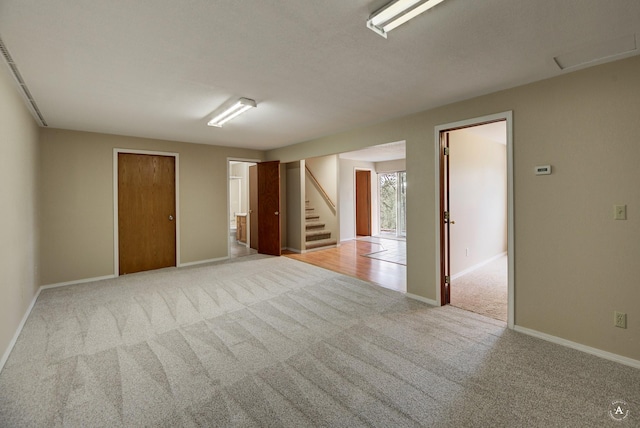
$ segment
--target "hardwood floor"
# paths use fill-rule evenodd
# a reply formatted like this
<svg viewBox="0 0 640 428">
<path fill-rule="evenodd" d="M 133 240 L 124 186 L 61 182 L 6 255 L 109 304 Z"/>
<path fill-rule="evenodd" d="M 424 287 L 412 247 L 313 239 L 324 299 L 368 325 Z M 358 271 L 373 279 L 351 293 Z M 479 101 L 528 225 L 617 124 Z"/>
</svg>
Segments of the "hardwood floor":
<svg viewBox="0 0 640 428">
<path fill-rule="evenodd" d="M 339 247 L 300 254 L 288 252 L 283 252 L 284 256 L 344 274 L 375 283 L 386 288 L 406 292 L 406 265 L 385 261 L 363 256 L 363 254 L 367 254 L 381 250 L 382 246 L 378 243 L 355 240 L 342 242 Z"/>
</svg>

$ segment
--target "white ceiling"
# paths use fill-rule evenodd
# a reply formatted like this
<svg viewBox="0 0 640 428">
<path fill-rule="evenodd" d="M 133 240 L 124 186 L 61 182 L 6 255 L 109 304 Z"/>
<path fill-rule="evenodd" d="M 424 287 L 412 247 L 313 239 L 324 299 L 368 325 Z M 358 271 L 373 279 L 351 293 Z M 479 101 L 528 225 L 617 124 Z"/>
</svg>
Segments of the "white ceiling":
<svg viewBox="0 0 640 428">
<path fill-rule="evenodd" d="M 338 156 L 342 159 L 346 159 L 359 161 L 378 162 L 391 160 L 406 159 L 406 142 L 403 141 L 395 142 L 373 146 L 360 150 L 342 153 Z"/>
<path fill-rule="evenodd" d="M 635 34 L 640 34 L 640 1 L 636 0 L 448 0 L 391 32 L 386 40 L 365 27 L 366 18 L 387 0 L 135 0 L 84 1 L 80 0 L 0 0 L 0 34 L 50 127 L 261 149 L 280 147 L 565 73 L 585 66 L 580 64 L 562 71 L 554 59 L 590 61 L 590 48 L 604 59 L 587 65 L 637 54 L 638 49 L 617 56 L 615 40 L 636 46 Z M 258 106 L 219 129 L 205 126 L 215 110 L 221 105 L 241 97 L 253 98 Z"/>
</svg>

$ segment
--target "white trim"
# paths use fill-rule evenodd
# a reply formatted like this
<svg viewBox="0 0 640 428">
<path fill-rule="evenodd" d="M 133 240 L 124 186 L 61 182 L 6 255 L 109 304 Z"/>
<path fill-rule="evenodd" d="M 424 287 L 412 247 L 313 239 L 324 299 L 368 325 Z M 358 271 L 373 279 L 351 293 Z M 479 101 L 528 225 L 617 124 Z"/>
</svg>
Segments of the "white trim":
<svg viewBox="0 0 640 428">
<path fill-rule="evenodd" d="M 114 198 L 113 202 L 114 212 L 114 276 L 119 277 L 119 251 L 118 216 L 118 153 L 141 154 L 163 156 L 171 156 L 175 158 L 174 168 L 175 178 L 175 204 L 176 240 L 175 244 L 176 248 L 176 267 L 181 265 L 180 260 L 181 257 L 180 252 L 181 243 L 180 236 L 180 211 L 179 160 L 179 153 L 119 148 L 113 148 L 113 192 Z"/>
<path fill-rule="evenodd" d="M 452 281 L 463 276 L 476 270 L 502 257 L 508 254 L 507 252 L 503 252 L 492 257 L 470 267 L 456 274 L 451 276 Z"/>
<path fill-rule="evenodd" d="M 37 291 L 25 313 L 13 337 L 5 351 L 0 360 L 0 374 L 13 349 L 32 310 L 40 294 L 42 287 L 40 287 Z"/>
<path fill-rule="evenodd" d="M 230 257 L 226 256 L 222 257 L 191 262 L 183 263 L 182 263 L 177 267 L 185 267 L 204 264 L 216 262 L 230 259 Z"/>
<path fill-rule="evenodd" d="M 434 128 L 434 136 L 435 190 L 435 252 L 436 300 L 439 305 L 442 300 L 440 285 L 440 208 L 440 133 L 447 130 L 471 126 L 493 121 L 506 120 L 507 144 L 507 198 L 508 218 L 507 223 L 508 245 L 508 311 L 507 324 L 510 329 L 514 329 L 515 309 L 514 291 L 515 287 L 515 239 L 514 214 L 513 135 L 513 111 L 508 111 L 490 115 L 439 125 Z"/>
<path fill-rule="evenodd" d="M 549 342 L 577 350 L 589 354 L 625 365 L 640 369 L 640 360 L 637 360 L 588 346 L 534 330 L 516 325 L 514 327 L 514 331 L 538 338 Z"/>
<path fill-rule="evenodd" d="M 49 284 L 41 286 L 40 289 L 47 289 L 60 287 L 79 284 L 87 283 L 92 282 L 116 278 L 116 275 L 107 275 L 105 276 L 95 277 L 58 283 Z"/>
<path fill-rule="evenodd" d="M 426 303 L 433 306 L 439 306 L 438 302 L 434 300 L 426 298 L 421 296 L 406 292 L 407 293 L 403 293 L 406 297 Z"/>
</svg>

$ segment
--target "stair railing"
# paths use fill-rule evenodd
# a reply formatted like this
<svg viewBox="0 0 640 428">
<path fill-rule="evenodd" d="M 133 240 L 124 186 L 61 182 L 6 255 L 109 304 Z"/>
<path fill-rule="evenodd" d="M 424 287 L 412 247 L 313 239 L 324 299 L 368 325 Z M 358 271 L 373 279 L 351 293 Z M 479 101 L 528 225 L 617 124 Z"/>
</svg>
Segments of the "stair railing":
<svg viewBox="0 0 640 428">
<path fill-rule="evenodd" d="M 325 200 L 329 205 L 335 213 L 336 211 L 336 206 L 327 193 L 307 165 L 305 165 L 306 172 L 308 173 L 312 180 L 314 184 L 319 190 Z"/>
</svg>

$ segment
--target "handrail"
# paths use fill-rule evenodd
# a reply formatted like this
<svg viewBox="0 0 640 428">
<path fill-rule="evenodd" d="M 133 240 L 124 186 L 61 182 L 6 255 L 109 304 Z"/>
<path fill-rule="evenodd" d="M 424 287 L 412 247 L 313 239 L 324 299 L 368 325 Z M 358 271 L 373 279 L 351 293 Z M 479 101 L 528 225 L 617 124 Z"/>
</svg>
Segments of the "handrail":
<svg viewBox="0 0 640 428">
<path fill-rule="evenodd" d="M 333 209 L 334 211 L 336 210 L 336 206 L 320 183 L 306 164 L 305 163 L 305 168 L 306 170 L 309 174 L 317 188 L 319 189 L 322 194 L 324 198 L 330 205 Z"/>
</svg>

